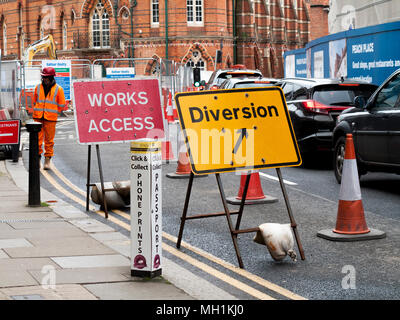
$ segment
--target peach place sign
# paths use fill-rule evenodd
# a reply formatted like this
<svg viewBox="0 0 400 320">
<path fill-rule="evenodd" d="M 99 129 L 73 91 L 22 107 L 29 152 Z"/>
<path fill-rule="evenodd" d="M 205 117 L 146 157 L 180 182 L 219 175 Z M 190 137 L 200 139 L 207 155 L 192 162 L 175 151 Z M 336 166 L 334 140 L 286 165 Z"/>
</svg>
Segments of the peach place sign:
<svg viewBox="0 0 400 320">
<path fill-rule="evenodd" d="M 111 80 L 91 81 L 79 80 L 73 82 L 73 91 L 74 111 L 75 121 L 78 143 L 83 144 L 95 144 L 125 142 L 146 138 L 156 139 L 160 139 L 164 137 L 163 117 L 162 115 L 159 84 L 158 79 L 131 79 L 127 80 Z"/>
</svg>

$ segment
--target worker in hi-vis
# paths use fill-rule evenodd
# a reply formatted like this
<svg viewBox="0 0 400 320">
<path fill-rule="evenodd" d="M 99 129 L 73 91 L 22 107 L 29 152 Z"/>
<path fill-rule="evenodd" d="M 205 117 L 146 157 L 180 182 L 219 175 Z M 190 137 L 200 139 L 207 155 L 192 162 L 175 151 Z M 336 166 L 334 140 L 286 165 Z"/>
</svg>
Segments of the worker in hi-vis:
<svg viewBox="0 0 400 320">
<path fill-rule="evenodd" d="M 43 151 L 42 145 L 44 140 L 44 157 L 45 155 L 44 169 L 49 170 L 51 166 L 51 158 L 54 154 L 54 141 L 56 126 L 58 115 L 62 110 L 65 105 L 65 100 L 64 91 L 62 87 L 56 84 L 55 77 L 56 76 L 55 69 L 51 67 L 46 67 L 41 71 L 42 82 L 36 86 L 33 98 L 33 119 L 38 122 L 42 122 L 42 127 L 38 137 L 39 143 L 39 156 L 40 158 Z"/>
</svg>

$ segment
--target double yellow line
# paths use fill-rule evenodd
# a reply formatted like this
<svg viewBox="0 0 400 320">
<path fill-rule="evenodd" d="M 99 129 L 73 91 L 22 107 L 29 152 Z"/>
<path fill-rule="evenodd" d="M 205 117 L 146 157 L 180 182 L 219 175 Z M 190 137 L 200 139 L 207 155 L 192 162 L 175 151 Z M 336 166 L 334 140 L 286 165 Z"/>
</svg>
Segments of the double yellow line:
<svg viewBox="0 0 400 320">
<path fill-rule="evenodd" d="M 276 300 L 274 298 L 210 266 L 193 258 L 189 255 L 163 242 L 163 249 L 171 254 L 222 281 L 260 300 Z M 305 300 L 305 298 L 266 280 L 247 271 L 234 266 L 202 250 L 182 241 L 181 246 L 202 257 L 229 270 L 234 273 L 274 292 L 280 295 L 293 300 Z M 42 175 L 46 178 L 51 185 L 67 197 L 79 204 L 85 207 L 87 202 L 73 194 L 61 186 L 47 171 L 41 170 Z M 70 182 L 53 164 L 52 169 L 53 173 L 67 186 L 82 196 L 87 197 L 85 192 Z M 124 222 L 109 214 L 108 220 L 129 231 L 131 229 L 130 224 Z M 112 210 L 112 212 L 130 221 L 130 216 L 124 212 L 119 210 Z M 163 237 L 168 240 L 176 243 L 177 238 L 163 231 Z M 89 205 L 90 210 L 104 217 L 104 212 L 96 209 L 93 205 Z"/>
</svg>

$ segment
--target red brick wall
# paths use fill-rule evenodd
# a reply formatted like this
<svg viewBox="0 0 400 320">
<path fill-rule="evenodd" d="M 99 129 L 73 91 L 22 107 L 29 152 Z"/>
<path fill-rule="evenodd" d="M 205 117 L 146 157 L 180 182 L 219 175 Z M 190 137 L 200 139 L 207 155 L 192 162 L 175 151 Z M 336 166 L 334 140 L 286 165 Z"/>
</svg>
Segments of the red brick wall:
<svg viewBox="0 0 400 320">
<path fill-rule="evenodd" d="M 40 21 L 46 18 L 46 12 L 41 11 L 46 4 L 54 7 L 54 28 L 44 31 L 54 35 L 59 58 L 83 58 L 92 60 L 102 58 L 128 57 L 132 52 L 129 48 L 133 43 L 133 56 L 137 58 L 166 57 L 165 1 L 159 0 L 160 21 L 158 28 L 150 27 L 150 1 L 137 1 L 137 6 L 133 8 L 133 40 L 125 40 L 125 48 L 113 47 L 109 49 L 90 49 L 84 42 L 78 49 L 78 40 L 82 41 L 88 36 L 89 24 L 89 14 L 98 0 L 2 0 L 0 4 L 0 25 L 7 24 L 7 59 L 20 59 L 21 55 L 19 41 L 23 33 L 25 38 L 24 48 L 40 38 Z M 283 51 L 303 47 L 309 40 L 328 34 L 327 13 L 320 4 L 325 5 L 329 0 L 297 0 L 297 12 L 294 9 L 292 0 L 285 0 L 283 12 L 280 6 L 280 0 L 270 0 L 271 6 L 267 8 L 264 1 L 236 0 L 237 63 L 242 63 L 251 68 L 259 68 L 265 76 L 279 77 L 283 76 L 283 66 L 282 55 Z M 186 19 L 186 0 L 169 0 L 168 5 L 168 58 L 186 64 L 194 49 L 198 49 L 207 65 L 207 70 L 214 70 L 215 51 L 222 48 L 223 54 L 223 63 L 220 68 L 234 63 L 232 0 L 204 0 L 204 24 L 200 26 L 188 26 Z M 121 12 L 129 9 L 130 0 L 120 0 L 116 12 L 114 6 L 114 0 L 102 0 L 109 14 L 111 34 L 112 39 L 119 29 L 126 33 L 131 33 L 131 17 L 123 18 Z M 67 23 L 68 31 L 67 50 L 62 50 L 62 24 L 64 19 Z M 3 48 L 2 32 L 0 32 L 0 48 Z M 43 58 L 44 54 L 38 54 L 35 59 Z M 22 17 L 18 12 L 22 7 Z"/>
<path fill-rule="evenodd" d="M 328 15 L 329 11 L 326 9 L 329 8 L 329 0 L 306 0 L 307 5 L 310 15 L 310 22 L 313 27 L 310 30 L 310 41 L 311 41 L 329 34 L 328 23 Z"/>
</svg>

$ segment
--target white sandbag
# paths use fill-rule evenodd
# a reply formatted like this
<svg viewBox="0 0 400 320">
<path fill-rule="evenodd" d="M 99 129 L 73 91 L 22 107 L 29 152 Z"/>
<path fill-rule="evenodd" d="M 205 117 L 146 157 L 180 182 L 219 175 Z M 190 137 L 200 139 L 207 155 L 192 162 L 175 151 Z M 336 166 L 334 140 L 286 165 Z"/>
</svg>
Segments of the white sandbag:
<svg viewBox="0 0 400 320">
<path fill-rule="evenodd" d="M 107 209 L 111 210 L 114 209 L 121 208 L 125 207 L 125 203 L 122 198 L 117 192 L 118 191 L 106 191 L 105 194 L 105 198 L 107 205 Z M 100 183 L 96 183 L 93 187 L 91 193 L 91 197 L 93 202 L 102 206 L 103 206 L 103 198 L 101 185 Z M 113 187 L 112 183 L 110 182 L 104 182 L 104 188 L 107 189 L 112 189 Z"/>
<path fill-rule="evenodd" d="M 266 245 L 273 259 L 277 261 L 282 261 L 288 254 L 292 259 L 293 261 L 297 261 L 297 256 L 294 250 L 294 240 L 290 224 L 264 223 L 259 226 L 259 230 L 253 240 L 257 243 Z"/>
</svg>

